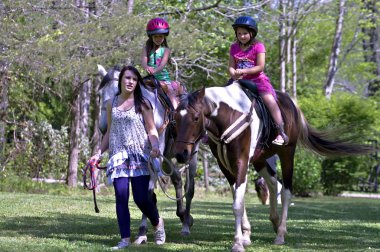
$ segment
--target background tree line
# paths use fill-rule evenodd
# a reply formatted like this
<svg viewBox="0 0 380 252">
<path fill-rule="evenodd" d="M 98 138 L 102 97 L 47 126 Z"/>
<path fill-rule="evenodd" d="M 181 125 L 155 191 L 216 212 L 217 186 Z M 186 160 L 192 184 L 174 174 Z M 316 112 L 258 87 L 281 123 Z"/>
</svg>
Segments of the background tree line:
<svg viewBox="0 0 380 252">
<path fill-rule="evenodd" d="M 97 129 L 99 106 L 97 64 L 101 64 L 109 68 L 115 65 L 132 64 L 139 66 L 141 49 L 146 40 L 145 26 L 149 19 L 158 16 L 166 18 L 171 27 L 168 43 L 172 49 L 171 66 L 172 76 L 192 91 L 203 86 L 223 86 L 228 80 L 227 70 L 229 47 L 235 36 L 231 26 L 235 18 L 241 15 L 250 15 L 258 21 L 259 27 L 258 39 L 265 43 L 267 51 L 266 72 L 275 88 L 288 93 L 297 101 L 311 124 L 320 129 L 339 128 L 337 136 L 352 138 L 358 135 L 363 143 L 368 139 L 379 139 L 379 109 L 380 67 L 378 2 L 374 0 L 317 0 L 227 1 L 221 0 L 205 1 L 79 0 L 68 1 L 56 0 L 36 0 L 0 1 L 1 30 L 0 37 L 0 172 L 0 179 L 4 182 L 10 177 L 31 178 L 40 177 L 62 179 L 71 187 L 76 187 L 78 180 L 78 172 L 99 142 L 100 136 Z M 295 192 L 304 195 L 317 191 L 332 193 L 355 188 L 358 178 L 368 176 L 369 166 L 369 157 L 350 157 L 331 160 L 325 160 L 299 148 L 296 159 L 295 176 Z M 216 164 L 210 159 L 211 172 L 218 170 Z M 206 148 L 203 157 L 209 157 Z"/>
</svg>

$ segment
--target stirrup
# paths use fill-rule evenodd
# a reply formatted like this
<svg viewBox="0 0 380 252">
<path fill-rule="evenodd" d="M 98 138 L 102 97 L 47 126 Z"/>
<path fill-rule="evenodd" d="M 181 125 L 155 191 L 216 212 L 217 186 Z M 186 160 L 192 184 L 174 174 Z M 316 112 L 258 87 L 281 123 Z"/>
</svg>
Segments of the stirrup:
<svg viewBox="0 0 380 252">
<path fill-rule="evenodd" d="M 278 135 L 272 142 L 272 144 L 279 145 L 279 146 L 286 145 L 287 145 L 287 143 L 284 138 L 280 135 Z"/>
</svg>

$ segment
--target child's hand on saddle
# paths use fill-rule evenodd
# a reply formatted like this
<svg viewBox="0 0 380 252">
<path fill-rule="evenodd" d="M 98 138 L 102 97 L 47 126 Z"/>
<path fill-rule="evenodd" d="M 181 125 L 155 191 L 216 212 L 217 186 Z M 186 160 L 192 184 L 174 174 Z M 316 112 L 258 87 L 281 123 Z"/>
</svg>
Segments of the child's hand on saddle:
<svg viewBox="0 0 380 252">
<path fill-rule="evenodd" d="M 235 71 L 235 75 L 240 76 L 244 74 L 243 69 L 236 69 Z"/>
<path fill-rule="evenodd" d="M 153 147 L 150 153 L 150 156 L 154 158 L 159 157 L 160 153 L 160 151 L 158 147 Z"/>
<path fill-rule="evenodd" d="M 234 73 L 233 74 L 232 78 L 235 80 L 241 79 L 243 76 L 243 74 L 242 69 L 235 69 Z"/>
</svg>

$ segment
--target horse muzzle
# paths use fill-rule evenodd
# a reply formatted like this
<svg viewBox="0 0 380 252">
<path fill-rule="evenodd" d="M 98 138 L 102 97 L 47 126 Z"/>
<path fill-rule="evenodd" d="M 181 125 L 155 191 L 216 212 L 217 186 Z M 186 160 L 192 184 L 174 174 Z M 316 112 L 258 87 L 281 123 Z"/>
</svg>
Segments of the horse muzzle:
<svg viewBox="0 0 380 252">
<path fill-rule="evenodd" d="M 189 161 L 190 157 L 190 153 L 189 151 L 185 149 L 185 150 L 181 152 L 177 152 L 175 155 L 176 159 L 178 163 L 185 163 Z"/>
</svg>

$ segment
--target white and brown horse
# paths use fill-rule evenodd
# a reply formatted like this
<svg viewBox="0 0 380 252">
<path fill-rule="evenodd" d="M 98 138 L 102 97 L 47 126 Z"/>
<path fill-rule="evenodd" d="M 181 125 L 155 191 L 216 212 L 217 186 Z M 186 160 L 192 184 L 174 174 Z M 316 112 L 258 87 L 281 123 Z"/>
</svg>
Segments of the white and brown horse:
<svg viewBox="0 0 380 252">
<path fill-rule="evenodd" d="M 364 146 L 353 145 L 343 141 L 333 141 L 326 139 L 325 134 L 313 130 L 305 120 L 302 113 L 289 96 L 283 93 L 277 93 L 279 103 L 284 119 L 286 132 L 290 140 L 287 146 L 276 146 L 271 143 L 275 136 L 276 132 L 272 131 L 264 141 L 262 131 L 264 125 L 258 114 L 251 106 L 252 102 L 241 88 L 237 81 L 227 87 L 217 87 L 203 88 L 190 94 L 179 104 L 175 115 L 177 135 L 175 149 L 177 161 L 183 163 L 187 162 L 194 151 L 194 147 L 206 130 L 209 137 L 208 143 L 213 154 L 216 158 L 221 169 L 228 181 L 233 193 L 233 210 L 235 218 L 235 233 L 232 251 L 244 251 L 246 246 L 250 244 L 251 227 L 247 217 L 244 199 L 247 183 L 247 175 L 249 164 L 253 164 L 257 172 L 265 179 L 270 191 L 270 219 L 276 233 L 275 244 L 284 244 L 287 230 L 287 221 L 288 209 L 292 193 L 292 183 L 294 156 L 297 142 L 299 141 L 307 148 L 317 153 L 327 156 L 366 153 L 370 150 Z M 281 219 L 277 211 L 277 180 L 275 175 L 269 173 L 266 168 L 266 159 L 274 155 L 277 154 L 281 162 L 283 185 L 281 192 L 282 211 Z"/>
</svg>

